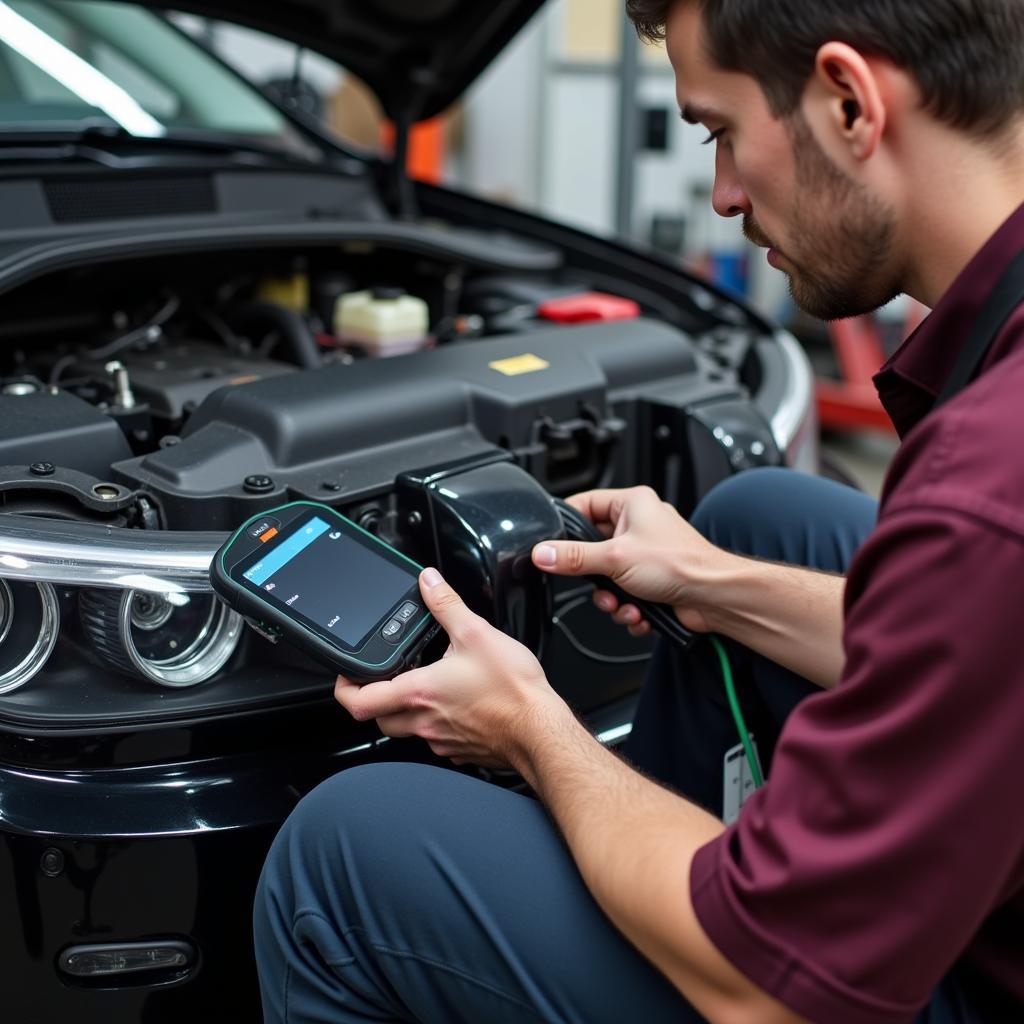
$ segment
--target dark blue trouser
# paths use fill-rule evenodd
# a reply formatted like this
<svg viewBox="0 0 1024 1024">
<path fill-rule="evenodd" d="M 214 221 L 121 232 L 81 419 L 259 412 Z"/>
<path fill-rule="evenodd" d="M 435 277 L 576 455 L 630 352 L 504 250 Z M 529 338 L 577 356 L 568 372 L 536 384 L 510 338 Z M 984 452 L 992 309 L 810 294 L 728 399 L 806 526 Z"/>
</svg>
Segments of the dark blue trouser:
<svg viewBox="0 0 1024 1024">
<path fill-rule="evenodd" d="M 678 992 L 619 935 L 588 894 L 559 835 L 539 803 L 455 772 L 415 765 L 385 764 L 349 770 L 325 782 L 304 799 L 284 825 L 267 859 L 256 900 L 255 941 L 267 1023 L 419 1021 L 441 1024 L 553 1021 L 585 1024 L 700 1021 Z M 694 523 L 715 542 L 738 552 L 841 572 L 874 523 L 876 503 L 846 487 L 782 471 L 753 471 L 716 488 L 695 514 Z M 713 810 L 720 809 L 723 753 L 737 742 L 735 727 L 721 695 L 721 680 L 704 644 L 685 657 L 664 643 L 658 648 L 640 705 L 628 754 L 647 771 Z M 784 718 L 811 685 L 734 645 L 731 651 L 747 719 L 767 765 Z M 957 1008 L 957 993 L 942 988 L 920 1024 L 952 1024 L 971 1020 Z"/>
</svg>

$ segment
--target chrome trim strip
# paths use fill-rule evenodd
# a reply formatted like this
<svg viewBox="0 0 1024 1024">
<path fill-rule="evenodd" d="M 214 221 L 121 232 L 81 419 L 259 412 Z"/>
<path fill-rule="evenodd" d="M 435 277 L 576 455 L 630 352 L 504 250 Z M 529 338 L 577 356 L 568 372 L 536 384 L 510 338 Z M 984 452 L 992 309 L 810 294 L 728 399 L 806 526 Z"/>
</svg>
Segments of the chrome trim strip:
<svg viewBox="0 0 1024 1024">
<path fill-rule="evenodd" d="M 788 363 L 787 384 L 786 390 L 771 420 L 771 429 L 777 444 L 782 451 L 787 451 L 802 429 L 806 429 L 810 417 L 812 428 L 816 421 L 816 401 L 813 375 L 809 360 L 799 343 L 789 332 L 777 330 L 774 337 Z"/>
<path fill-rule="evenodd" d="M 227 537 L 226 533 L 133 530 L 12 515 L 0 515 L 0 576 L 8 579 L 102 588 L 127 588 L 155 593 L 209 592 L 209 566 L 215 552 Z"/>
</svg>

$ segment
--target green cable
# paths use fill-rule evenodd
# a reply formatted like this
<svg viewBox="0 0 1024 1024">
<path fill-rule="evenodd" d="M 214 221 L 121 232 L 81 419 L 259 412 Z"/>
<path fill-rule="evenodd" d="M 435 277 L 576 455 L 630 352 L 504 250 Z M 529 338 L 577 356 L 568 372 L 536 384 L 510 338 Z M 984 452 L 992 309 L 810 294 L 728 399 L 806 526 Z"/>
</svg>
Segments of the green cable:
<svg viewBox="0 0 1024 1024">
<path fill-rule="evenodd" d="M 754 783 L 756 789 L 763 785 L 763 777 L 761 771 L 738 700 L 731 668 L 727 653 L 722 643 L 714 636 L 710 636 L 710 640 L 718 655 L 728 699 L 734 720 L 739 733 Z"/>
</svg>

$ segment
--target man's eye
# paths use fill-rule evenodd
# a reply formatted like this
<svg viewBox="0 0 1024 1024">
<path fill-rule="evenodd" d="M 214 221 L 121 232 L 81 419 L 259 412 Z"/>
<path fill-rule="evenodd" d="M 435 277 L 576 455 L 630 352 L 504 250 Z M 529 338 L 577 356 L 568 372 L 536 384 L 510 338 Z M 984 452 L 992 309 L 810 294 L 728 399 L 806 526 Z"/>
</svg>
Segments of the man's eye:
<svg viewBox="0 0 1024 1024">
<path fill-rule="evenodd" d="M 708 136 L 701 144 L 704 145 L 708 145 L 718 140 L 723 134 L 725 130 L 724 128 L 720 128 L 720 129 L 710 132 Z"/>
</svg>

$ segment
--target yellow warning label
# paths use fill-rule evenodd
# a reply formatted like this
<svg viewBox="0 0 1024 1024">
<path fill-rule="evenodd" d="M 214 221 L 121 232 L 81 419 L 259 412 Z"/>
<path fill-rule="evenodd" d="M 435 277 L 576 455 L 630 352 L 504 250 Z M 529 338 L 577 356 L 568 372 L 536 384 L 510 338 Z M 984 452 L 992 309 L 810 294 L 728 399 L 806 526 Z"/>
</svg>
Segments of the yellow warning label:
<svg viewBox="0 0 1024 1024">
<path fill-rule="evenodd" d="M 489 363 L 489 367 L 507 376 L 516 376 L 541 371 L 549 368 L 550 363 L 535 355 L 527 353 L 518 356 L 496 361 Z"/>
</svg>

